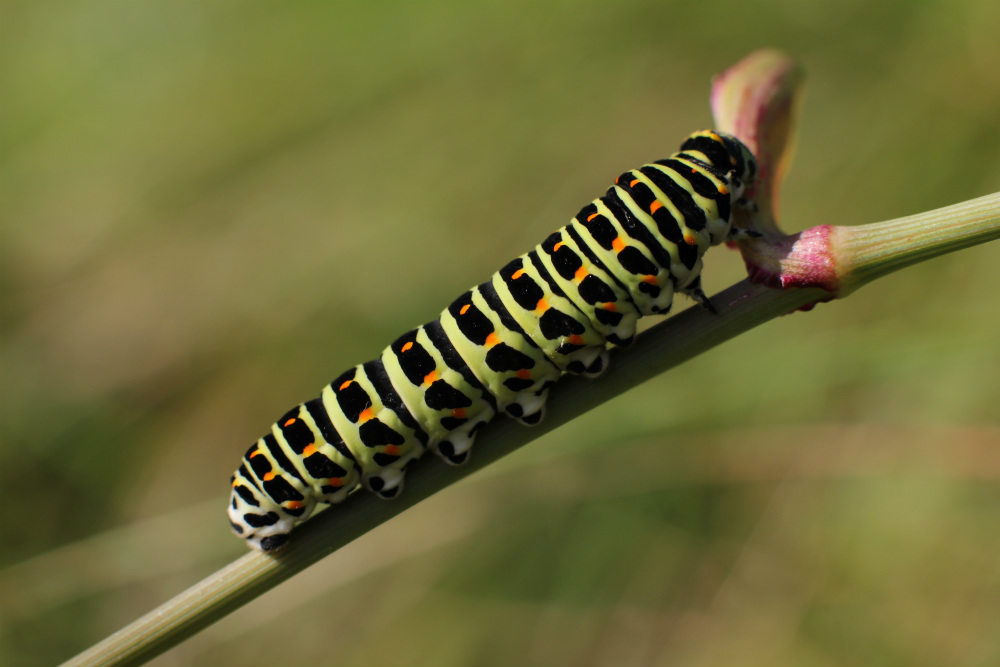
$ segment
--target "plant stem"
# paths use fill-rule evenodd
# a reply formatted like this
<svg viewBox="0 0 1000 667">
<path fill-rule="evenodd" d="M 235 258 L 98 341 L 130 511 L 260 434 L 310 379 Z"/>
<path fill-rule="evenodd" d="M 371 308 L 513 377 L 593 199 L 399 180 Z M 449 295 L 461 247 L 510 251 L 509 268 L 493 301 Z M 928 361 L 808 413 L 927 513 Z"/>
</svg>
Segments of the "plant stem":
<svg viewBox="0 0 1000 667">
<path fill-rule="evenodd" d="M 186 639 L 249 601 L 417 503 L 604 402 L 673 367 L 756 326 L 816 300 L 824 293 L 819 289 L 775 290 L 742 281 L 711 298 L 719 313 L 715 316 L 698 307 L 692 307 L 641 334 L 631 347 L 614 351 L 608 372 L 595 382 L 572 376 L 564 378 L 549 399 L 546 420 L 531 429 L 508 419 L 496 419 L 479 433 L 473 458 L 465 466 L 449 467 L 431 457 L 415 462 L 408 477 L 406 492 L 389 502 L 368 493 L 355 493 L 343 503 L 310 519 L 297 529 L 289 545 L 274 554 L 252 551 L 66 663 L 65 667 L 139 665 Z"/>
<path fill-rule="evenodd" d="M 430 458 L 416 462 L 405 493 L 388 503 L 369 493 L 356 493 L 339 506 L 321 513 L 297 529 L 289 545 L 274 555 L 253 551 L 66 663 L 67 667 L 138 665 L 163 652 L 281 582 L 415 504 L 593 408 L 663 372 L 765 322 L 832 296 L 829 291 L 816 287 L 773 289 L 745 280 L 712 297 L 718 316 L 694 306 L 642 333 L 630 347 L 613 351 L 608 372 L 596 382 L 570 376 L 563 379 L 549 399 L 546 420 L 530 429 L 505 418 L 492 421 L 478 436 L 474 455 L 467 465 L 452 468 Z M 831 255 L 839 259 L 832 266 L 842 296 L 868 282 L 904 266 L 1000 237 L 1000 193 L 953 206 L 896 220 L 851 228 L 825 228 Z M 794 251 L 790 255 L 802 261 L 804 253 Z"/>
<path fill-rule="evenodd" d="M 864 284 L 907 266 L 957 250 L 1000 238 L 1000 192 L 966 202 L 932 211 L 890 221 L 853 227 L 839 227 L 835 245 L 841 264 L 841 276 L 839 296 L 844 296 Z"/>
</svg>

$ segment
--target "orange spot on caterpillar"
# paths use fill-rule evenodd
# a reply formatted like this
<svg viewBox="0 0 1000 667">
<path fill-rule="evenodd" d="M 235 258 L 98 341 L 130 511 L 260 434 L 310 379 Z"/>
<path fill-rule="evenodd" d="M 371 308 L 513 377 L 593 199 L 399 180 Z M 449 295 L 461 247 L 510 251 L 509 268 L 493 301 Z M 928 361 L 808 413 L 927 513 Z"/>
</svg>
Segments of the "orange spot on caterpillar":
<svg viewBox="0 0 1000 667">
<path fill-rule="evenodd" d="M 524 274 L 524 270 L 522 269 L 518 269 L 517 271 L 512 274 L 512 279 L 516 280 L 523 276 Z"/>
<path fill-rule="evenodd" d="M 634 179 L 629 183 L 629 187 L 633 187 L 638 183 L 640 182 L 639 179 Z"/>
<path fill-rule="evenodd" d="M 403 345 L 400 351 L 405 353 L 406 352 L 413 348 L 413 341 L 409 341 Z"/>
<path fill-rule="evenodd" d="M 617 252 L 619 252 L 625 248 L 627 244 L 620 237 L 616 237 L 612 242 L 612 248 Z"/>
<path fill-rule="evenodd" d="M 432 384 L 439 379 L 439 375 L 437 371 L 438 370 L 434 370 L 424 376 L 423 380 L 424 384 L 428 385 Z"/>
<path fill-rule="evenodd" d="M 267 482 L 272 480 L 277 476 L 275 472 L 271 471 L 267 473 L 263 476 L 263 481 Z"/>
<path fill-rule="evenodd" d="M 664 206 L 660 200 L 655 200 L 650 207 L 650 213 L 653 214 L 658 210 Z"/>
<path fill-rule="evenodd" d="M 544 312 L 550 307 L 546 299 L 544 298 L 539 299 L 536 305 L 535 310 Z"/>
<path fill-rule="evenodd" d="M 568 337 L 568 342 L 574 345 L 581 345 L 585 342 L 582 336 L 577 334 L 573 334 Z"/>
<path fill-rule="evenodd" d="M 231 484 L 232 484 L 232 487 L 235 488 L 240 485 L 240 480 L 234 477 Z"/>
<path fill-rule="evenodd" d="M 395 445 L 385 445 L 385 453 L 391 455 L 398 455 L 399 447 Z"/>
<path fill-rule="evenodd" d="M 262 453 L 260 449 L 256 449 L 256 450 L 246 458 L 251 459 L 257 456 L 262 454 Z"/>
<path fill-rule="evenodd" d="M 565 244 L 565 243 L 561 241 L 556 243 L 553 247 L 553 252 L 558 252 Z"/>
<path fill-rule="evenodd" d="M 724 185 L 719 188 L 719 192 L 722 194 L 729 194 L 728 188 Z"/>
<path fill-rule="evenodd" d="M 606 302 L 603 306 L 604 309 L 611 312 L 615 312 L 617 311 L 617 307 L 616 303 L 612 302 Z"/>
<path fill-rule="evenodd" d="M 317 452 L 318 451 L 314 444 L 310 443 L 304 448 L 302 453 L 303 457 L 308 457 Z"/>
<path fill-rule="evenodd" d="M 330 478 L 328 481 L 328 485 L 335 487 L 339 487 L 343 485 L 343 480 L 340 478 Z"/>
<path fill-rule="evenodd" d="M 581 266 L 582 267 L 578 268 L 574 275 L 574 279 L 579 282 L 581 282 L 588 276 L 588 272 L 585 267 Z"/>
<path fill-rule="evenodd" d="M 353 381 L 352 380 L 348 380 L 343 383 L 339 386 L 339 390 L 343 391 L 344 390 L 350 386 Z"/>
<path fill-rule="evenodd" d="M 491 332 L 487 337 L 484 343 L 486 347 L 492 347 L 500 342 L 499 336 L 495 332 Z"/>
<path fill-rule="evenodd" d="M 374 412 L 372 407 L 368 407 L 359 413 L 358 421 L 363 423 L 373 418 L 374 416 Z"/>
<path fill-rule="evenodd" d="M 692 168 L 691 171 L 692 174 L 697 173 L 697 169 L 696 168 Z"/>
<path fill-rule="evenodd" d="M 687 244 L 693 246 L 697 244 L 697 240 L 693 235 L 689 234 L 685 234 L 684 239 Z"/>
<path fill-rule="evenodd" d="M 466 410 L 462 408 L 457 408 L 452 410 L 453 417 L 461 419 L 466 417 Z"/>
<path fill-rule="evenodd" d="M 296 418 L 289 418 L 283 425 L 284 427 L 288 427 L 296 421 Z"/>
<path fill-rule="evenodd" d="M 599 213 L 593 213 L 587 217 L 587 222 L 589 222 L 600 215 Z"/>
<path fill-rule="evenodd" d="M 652 275 L 646 275 L 648 276 L 644 276 L 641 280 L 646 283 L 652 284 L 656 284 L 658 282 L 656 276 Z"/>
<path fill-rule="evenodd" d="M 287 509 L 298 509 L 304 506 L 304 504 L 298 501 L 287 501 L 283 506 Z"/>
<path fill-rule="evenodd" d="M 531 379 L 531 374 L 530 370 L 526 369 L 516 371 L 516 376 L 521 379 Z"/>
<path fill-rule="evenodd" d="M 460 310 L 460 315 L 463 315 L 467 313 L 467 312 L 470 308 L 470 304 L 465 304 Z"/>
</svg>

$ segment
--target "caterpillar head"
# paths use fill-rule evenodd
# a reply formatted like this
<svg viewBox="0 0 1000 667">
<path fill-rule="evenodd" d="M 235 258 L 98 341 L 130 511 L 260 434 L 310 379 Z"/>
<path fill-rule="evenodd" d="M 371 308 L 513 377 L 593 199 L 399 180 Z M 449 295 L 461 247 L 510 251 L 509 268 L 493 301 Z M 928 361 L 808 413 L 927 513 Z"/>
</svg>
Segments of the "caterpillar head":
<svg viewBox="0 0 1000 667">
<path fill-rule="evenodd" d="M 733 202 L 745 202 L 752 199 L 756 191 L 758 178 L 758 165 L 755 156 L 742 142 L 730 135 L 720 134 L 720 136 L 727 147 L 727 152 L 729 153 L 732 167 L 729 173 L 733 186 Z"/>
<path fill-rule="evenodd" d="M 229 518 L 233 531 L 239 536 L 245 539 L 250 546 L 265 551 L 274 551 L 286 543 L 290 532 L 295 525 L 309 516 L 315 507 L 316 502 L 307 496 L 301 501 L 287 501 L 279 505 L 273 501 L 268 493 L 259 488 L 253 475 L 243 465 L 232 478 L 232 491 L 228 511 Z M 279 478 L 273 478 L 264 484 L 269 484 Z M 287 480 L 282 480 L 282 484 L 288 484 Z"/>
<path fill-rule="evenodd" d="M 726 228 L 712 234 L 712 243 L 716 244 L 726 240 L 732 218 L 731 211 L 733 207 L 750 207 L 753 196 L 756 190 L 758 175 L 758 165 L 753 153 L 741 142 L 733 136 L 711 130 L 704 130 L 691 135 L 681 146 L 682 152 L 707 165 L 727 179 L 730 198 L 728 209 L 724 215 L 720 206 L 720 214 L 727 222 Z"/>
<path fill-rule="evenodd" d="M 752 152 L 734 136 L 710 130 L 704 130 L 693 134 L 681 146 L 681 152 L 693 154 L 701 161 L 713 167 L 723 174 L 728 175 L 731 185 L 731 191 L 734 202 L 753 193 L 758 175 L 757 161 Z"/>
</svg>

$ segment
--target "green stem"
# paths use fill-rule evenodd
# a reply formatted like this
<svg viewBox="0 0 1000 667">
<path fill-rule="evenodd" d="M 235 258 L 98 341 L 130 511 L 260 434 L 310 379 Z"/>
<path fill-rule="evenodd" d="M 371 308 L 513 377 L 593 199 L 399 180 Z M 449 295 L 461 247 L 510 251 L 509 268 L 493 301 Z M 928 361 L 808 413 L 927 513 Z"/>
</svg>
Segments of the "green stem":
<svg viewBox="0 0 1000 667">
<path fill-rule="evenodd" d="M 273 555 L 251 552 L 75 658 L 65 665 L 138 665 L 173 646 L 310 565 L 415 504 L 606 401 L 758 325 L 831 296 L 830 286 L 837 285 L 836 294 L 843 296 L 874 279 L 911 264 L 1000 237 L 1000 194 L 905 218 L 852 228 L 840 227 L 813 228 L 784 242 L 755 244 L 757 260 L 773 261 L 787 289 L 773 289 L 743 281 L 712 297 L 718 316 L 697 308 L 688 309 L 641 334 L 631 347 L 614 351 L 608 372 L 596 382 L 567 376 L 551 394 L 546 420 L 530 429 L 505 419 L 494 420 L 478 436 L 475 454 L 466 466 L 452 468 L 432 459 L 417 461 L 400 498 L 387 502 L 367 493 L 356 493 L 341 505 L 321 513 L 297 529 L 289 546 Z M 765 250 L 775 253 L 768 260 Z"/>
<path fill-rule="evenodd" d="M 790 236 L 774 234 L 741 242 L 740 248 L 750 276 L 756 282 L 780 288 L 819 288 L 825 293 L 819 302 L 844 297 L 873 280 L 910 265 L 957 250 L 1000 238 L 1000 192 L 959 204 L 899 219 L 854 227 L 818 226 Z"/>
<path fill-rule="evenodd" d="M 957 250 L 1000 238 L 1000 192 L 963 203 L 891 221 L 860 226 L 837 228 L 834 246 L 841 265 L 840 296 L 844 296 L 863 285 L 899 269 Z"/>
<path fill-rule="evenodd" d="M 816 300 L 823 293 L 817 289 L 773 290 L 744 281 L 712 297 L 719 314 L 715 316 L 695 306 L 642 333 L 631 347 L 615 351 L 607 374 L 595 382 L 567 376 L 551 394 L 545 421 L 530 429 L 507 419 L 496 419 L 479 434 L 474 455 L 467 465 L 453 468 L 429 457 L 417 462 L 408 476 L 406 492 L 393 501 L 384 501 L 369 493 L 356 493 L 340 505 L 323 512 L 297 528 L 289 545 L 275 554 L 251 552 L 64 664 L 73 667 L 138 665 L 169 649 L 257 596 L 415 504 L 619 394 L 747 330 Z"/>
</svg>

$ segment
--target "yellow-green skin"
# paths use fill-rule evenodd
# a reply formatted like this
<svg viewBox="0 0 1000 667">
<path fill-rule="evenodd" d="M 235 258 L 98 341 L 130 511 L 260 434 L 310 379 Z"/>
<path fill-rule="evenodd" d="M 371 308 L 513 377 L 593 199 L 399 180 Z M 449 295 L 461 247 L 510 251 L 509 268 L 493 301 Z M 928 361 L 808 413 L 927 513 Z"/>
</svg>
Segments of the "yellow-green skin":
<svg viewBox="0 0 1000 667">
<path fill-rule="evenodd" d="M 376 359 L 350 369 L 324 388 L 320 396 L 289 411 L 248 451 L 233 478 L 229 515 L 234 531 L 254 547 L 270 551 L 284 545 L 293 526 L 307 518 L 318 503 L 338 503 L 360 486 L 388 499 L 402 490 L 406 466 L 429 449 L 453 465 L 466 461 L 477 431 L 501 411 L 529 426 L 542 420 L 548 391 L 564 372 L 595 377 L 606 369 L 608 345 L 627 345 L 634 339 L 638 317 L 669 312 L 675 291 L 684 293 L 710 308 L 700 286 L 702 257 L 708 248 L 743 233 L 731 227 L 733 207 L 749 205 L 742 195 L 756 181 L 756 163 L 751 153 L 734 138 L 710 130 L 692 134 L 673 157 L 622 174 L 605 195 L 583 208 L 570 223 L 454 301 L 437 319 L 401 336 Z"/>
</svg>

